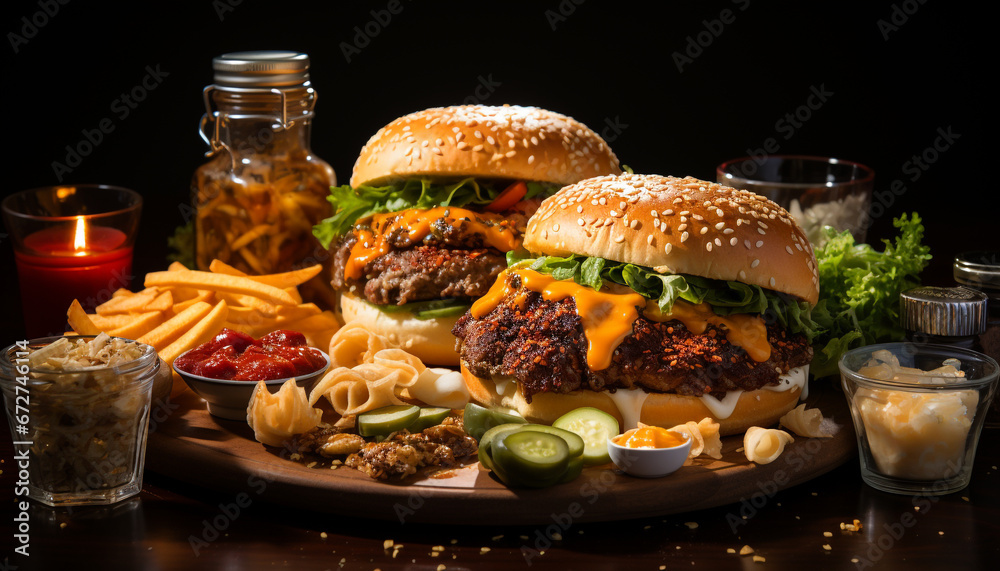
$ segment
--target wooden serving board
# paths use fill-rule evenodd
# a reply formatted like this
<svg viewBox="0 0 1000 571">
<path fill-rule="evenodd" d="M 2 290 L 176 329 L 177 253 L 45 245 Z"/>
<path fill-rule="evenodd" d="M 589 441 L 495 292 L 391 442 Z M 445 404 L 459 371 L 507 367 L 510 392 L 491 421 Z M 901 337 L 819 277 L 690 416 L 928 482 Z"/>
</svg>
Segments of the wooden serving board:
<svg viewBox="0 0 1000 571">
<path fill-rule="evenodd" d="M 744 501 L 756 501 L 826 473 L 855 456 L 858 448 L 844 394 L 825 380 L 813 383 L 808 408 L 818 407 L 841 427 L 833 438 L 819 439 L 796 438 L 776 461 L 763 466 L 748 462 L 742 452 L 742 436 L 724 437 L 722 459 L 696 458 L 673 474 L 656 480 L 628 476 L 610 465 L 585 469 L 581 477 L 571 483 L 544 489 L 508 489 L 476 463 L 447 473 L 447 478 L 424 478 L 402 484 L 378 482 L 351 468 L 311 467 L 289 459 L 287 451 L 262 445 L 253 439 L 252 430 L 243 422 L 224 420 L 210 415 L 203 400 L 188 391 L 176 400 L 177 407 L 164 421 L 151 423 L 145 465 L 147 469 L 188 483 L 236 495 L 240 493 L 294 508 L 382 520 L 454 524 L 550 524 L 556 519 L 576 521 L 610 521 L 693 511 Z"/>
</svg>

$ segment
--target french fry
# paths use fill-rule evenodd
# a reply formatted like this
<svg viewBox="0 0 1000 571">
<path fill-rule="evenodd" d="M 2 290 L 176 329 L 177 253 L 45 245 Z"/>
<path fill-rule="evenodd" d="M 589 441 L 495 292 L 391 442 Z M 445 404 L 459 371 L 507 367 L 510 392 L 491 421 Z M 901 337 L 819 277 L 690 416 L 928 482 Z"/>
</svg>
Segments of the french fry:
<svg viewBox="0 0 1000 571">
<path fill-rule="evenodd" d="M 151 311 L 171 311 L 174 305 L 172 292 L 168 290 L 157 295 L 149 304 L 144 307 L 144 311 L 150 312 Z"/>
<path fill-rule="evenodd" d="M 88 318 L 101 330 L 106 332 L 126 326 L 135 318 L 135 314 L 125 313 L 107 315 L 95 314 L 88 314 Z"/>
<path fill-rule="evenodd" d="M 226 321 L 228 314 L 228 306 L 224 300 L 218 302 L 203 319 L 199 321 L 182 335 L 157 353 L 168 365 L 172 365 L 177 356 L 211 339 Z M 188 389 L 186 384 L 174 371 L 173 376 L 173 386 L 171 392 L 171 397 L 175 397 Z"/>
<path fill-rule="evenodd" d="M 159 293 L 159 288 L 151 287 L 130 295 L 123 295 L 112 298 L 96 307 L 96 313 L 103 315 L 122 313 L 128 313 L 134 311 L 143 310 L 145 306 L 152 302 Z"/>
<path fill-rule="evenodd" d="M 194 270 L 185 270 L 181 271 L 171 271 L 151 272 L 146 275 L 145 282 L 145 287 L 166 287 L 173 286 L 190 287 L 244 295 L 249 295 L 277 305 L 296 305 L 295 299 L 282 289 L 255 281 L 247 277 L 241 276 L 234 276 Z"/>
<path fill-rule="evenodd" d="M 169 364 L 173 363 L 174 359 L 182 353 L 211 339 L 218 331 L 226 320 L 228 315 L 228 307 L 225 301 L 219 301 L 209 312 L 208 314 L 162 350 L 158 352 L 160 357 Z"/>
<path fill-rule="evenodd" d="M 179 313 L 191 306 L 199 302 L 212 302 L 213 292 L 205 290 L 192 290 L 197 292 L 196 296 L 192 298 L 178 301 L 176 295 L 173 310 L 175 314 Z M 188 288 L 180 288 L 183 289 L 190 289 Z"/>
<path fill-rule="evenodd" d="M 140 337 L 136 341 L 150 345 L 159 352 L 182 335 L 194 325 L 206 316 L 212 309 L 212 305 L 203 301 L 198 301 L 186 309 L 176 314 Z"/>
<path fill-rule="evenodd" d="M 74 299 L 67 312 L 68 322 L 75 332 L 81 335 L 97 335 L 103 331 L 97 326 L 90 318 L 81 305 L 78 300 Z"/>
<path fill-rule="evenodd" d="M 262 283 L 284 289 L 298 286 L 308 281 L 317 275 L 322 271 L 322 266 L 318 264 L 299 269 L 277 274 L 257 275 L 249 275 L 219 260 L 213 260 L 209 268 L 211 272 L 237 276 L 246 277 Z"/>
<path fill-rule="evenodd" d="M 134 315 L 133 319 L 128 324 L 112 330 L 108 332 L 109 335 L 134 340 L 157 326 L 164 321 L 164 317 L 163 312 L 148 312 Z"/>
<path fill-rule="evenodd" d="M 168 271 L 174 271 L 187 270 L 188 268 L 182 263 L 178 261 L 173 261 L 168 267 Z"/>
</svg>

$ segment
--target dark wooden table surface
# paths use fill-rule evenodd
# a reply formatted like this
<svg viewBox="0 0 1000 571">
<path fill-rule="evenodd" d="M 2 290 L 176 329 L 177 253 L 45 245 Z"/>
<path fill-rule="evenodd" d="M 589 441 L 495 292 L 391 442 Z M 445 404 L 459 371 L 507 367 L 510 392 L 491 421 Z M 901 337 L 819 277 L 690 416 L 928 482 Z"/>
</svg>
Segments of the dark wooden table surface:
<svg viewBox="0 0 1000 571">
<path fill-rule="evenodd" d="M 17 477 L 11 441 L 6 430 L 0 444 L 2 505 L 0 536 L 4 548 L 0 569 L 431 569 L 643 569 L 708 568 L 753 569 L 801 567 L 840 569 L 993 569 L 1000 552 L 1000 430 L 984 430 L 970 487 L 943 497 L 890 495 L 868 487 L 860 479 L 857 458 L 811 481 L 773 494 L 760 493 L 738 503 L 690 513 L 602 523 L 553 522 L 547 525 L 498 526 L 485 519 L 480 525 L 455 526 L 377 521 L 293 509 L 269 503 L 266 493 L 253 498 L 196 487 L 146 471 L 142 494 L 114 507 L 54 509 L 33 503 L 28 513 L 29 558 L 14 552 L 17 514 L 12 496 Z M 863 524 L 859 532 L 841 529 L 856 519 Z M 753 549 L 753 555 L 739 555 L 745 545 Z"/>
</svg>

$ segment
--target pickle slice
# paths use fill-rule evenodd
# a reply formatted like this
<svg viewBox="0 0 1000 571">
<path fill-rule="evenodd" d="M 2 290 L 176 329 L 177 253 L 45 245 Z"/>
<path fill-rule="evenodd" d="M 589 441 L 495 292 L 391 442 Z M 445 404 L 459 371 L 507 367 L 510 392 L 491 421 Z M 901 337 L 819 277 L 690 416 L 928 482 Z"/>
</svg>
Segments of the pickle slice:
<svg viewBox="0 0 1000 571">
<path fill-rule="evenodd" d="M 570 459 L 568 445 L 562 437 L 546 432 L 519 429 L 506 434 L 501 438 L 495 438 L 492 443 L 493 462 L 508 479 L 510 484 L 531 487 L 544 487 L 552 485 L 566 474 Z"/>
<path fill-rule="evenodd" d="M 410 427 L 420 416 L 420 407 L 415 405 L 390 405 L 358 415 L 356 424 L 358 432 L 362 437 L 383 436 Z"/>
<path fill-rule="evenodd" d="M 508 423 L 514 423 L 525 424 L 527 421 L 522 417 L 515 413 L 498 409 L 487 408 L 475 403 L 470 402 L 466 406 L 464 410 L 463 422 L 466 433 L 475 439 L 480 440 L 487 430 L 495 426 Z"/>
</svg>

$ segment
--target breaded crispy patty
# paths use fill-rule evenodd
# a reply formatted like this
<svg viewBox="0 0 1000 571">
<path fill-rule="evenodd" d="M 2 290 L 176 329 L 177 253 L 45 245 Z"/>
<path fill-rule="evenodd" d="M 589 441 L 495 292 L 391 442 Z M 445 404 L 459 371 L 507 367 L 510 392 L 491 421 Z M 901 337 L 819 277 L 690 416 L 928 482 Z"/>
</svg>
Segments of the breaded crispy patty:
<svg viewBox="0 0 1000 571">
<path fill-rule="evenodd" d="M 614 351 L 611 367 L 593 372 L 587 365 L 587 341 L 572 297 L 557 301 L 546 301 L 536 292 L 518 288 L 501 301 L 493 311 L 479 319 L 473 319 L 468 311 L 458 322 L 452 332 L 459 338 L 461 360 L 473 374 L 486 378 L 495 376 L 516 378 L 527 402 L 535 394 L 543 392 L 567 393 L 581 388 L 597 391 L 639 387 L 649 391 L 695 396 L 738 389 L 753 390 L 779 382 L 779 375 L 811 361 L 812 351 L 805 336 L 788 334 L 779 325 L 767 325 L 767 333 L 772 349 L 770 357 L 766 362 L 756 362 L 740 347 L 729 342 L 724 328 L 711 326 L 702 334 L 694 334 L 679 321 L 656 322 L 641 316 L 634 323 L 632 333 Z"/>
</svg>

